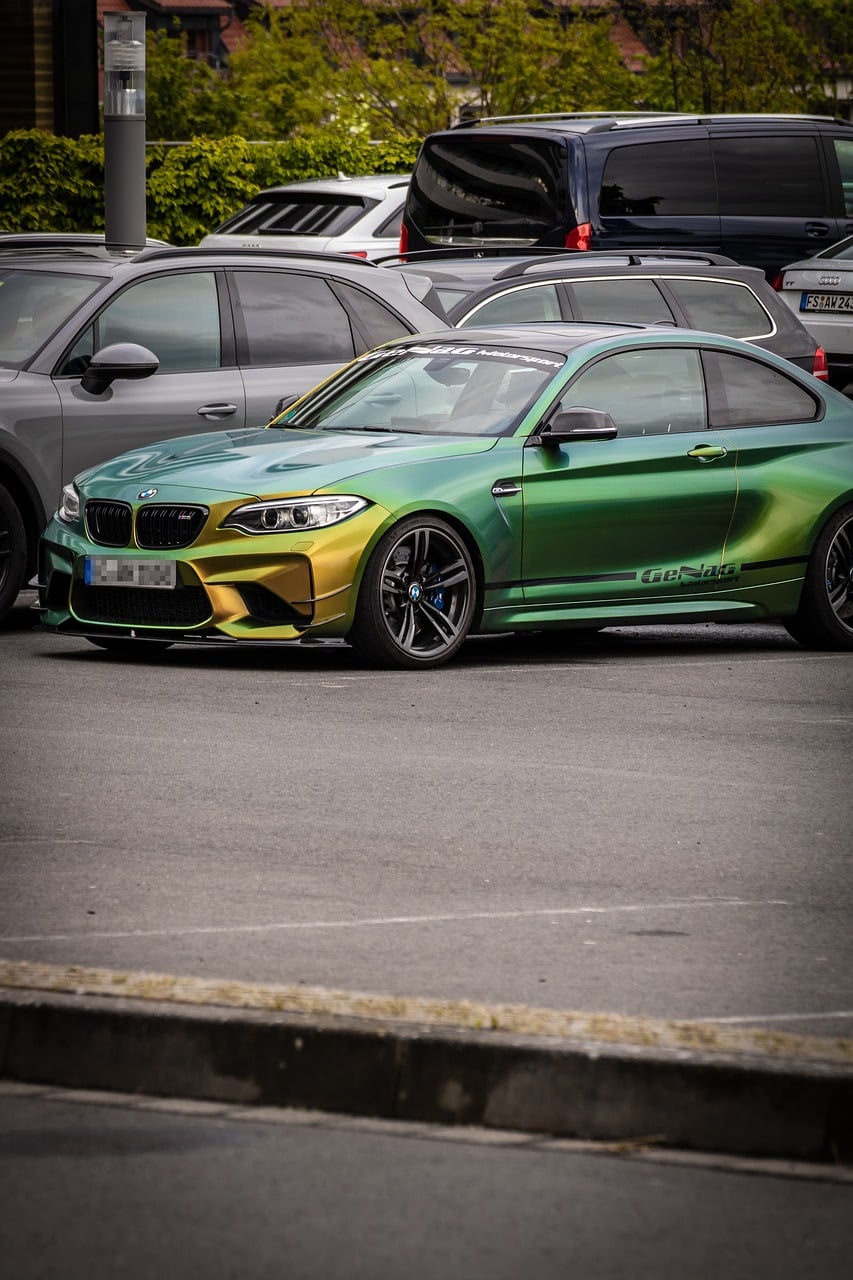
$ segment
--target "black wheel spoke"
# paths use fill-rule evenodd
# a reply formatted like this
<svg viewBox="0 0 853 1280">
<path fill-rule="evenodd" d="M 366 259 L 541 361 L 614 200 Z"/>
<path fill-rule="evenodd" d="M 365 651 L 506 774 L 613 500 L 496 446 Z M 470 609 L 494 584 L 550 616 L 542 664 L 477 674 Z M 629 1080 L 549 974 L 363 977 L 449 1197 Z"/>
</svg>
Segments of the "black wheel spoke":
<svg viewBox="0 0 853 1280">
<path fill-rule="evenodd" d="M 459 629 L 448 615 L 435 608 L 427 601 L 422 601 L 420 607 L 421 615 L 443 642 L 449 643 L 456 639 Z"/>
<path fill-rule="evenodd" d="M 853 582 L 853 521 L 848 521 L 837 530 L 830 546 L 826 562 L 826 594 L 827 600 L 836 617 L 846 626 L 853 604 L 851 597 L 851 589 Z"/>
<path fill-rule="evenodd" d="M 412 517 L 403 522 L 397 536 L 392 529 L 379 552 L 373 578 L 376 612 L 366 602 L 353 628 L 353 642 L 367 652 L 391 657 L 397 664 L 426 667 L 442 662 L 455 652 L 468 634 L 476 601 L 476 583 L 472 562 L 458 533 L 438 518 Z M 374 636 L 374 617 L 385 639 Z"/>
</svg>

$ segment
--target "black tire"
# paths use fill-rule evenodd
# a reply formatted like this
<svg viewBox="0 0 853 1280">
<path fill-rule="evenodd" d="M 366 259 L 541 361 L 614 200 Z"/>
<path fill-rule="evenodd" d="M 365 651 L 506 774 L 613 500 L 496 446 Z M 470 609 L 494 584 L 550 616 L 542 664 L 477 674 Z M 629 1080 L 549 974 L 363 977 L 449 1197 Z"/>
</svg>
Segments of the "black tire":
<svg viewBox="0 0 853 1280">
<path fill-rule="evenodd" d="M 8 490 L 0 484 L 0 621 L 7 616 L 24 584 L 27 560 L 26 530 L 18 507 Z"/>
<path fill-rule="evenodd" d="M 784 622 L 790 635 L 805 647 L 826 650 L 853 650 L 853 506 L 847 506 L 837 513 L 822 530 L 814 546 L 806 574 L 798 613 Z"/>
<path fill-rule="evenodd" d="M 135 659 L 153 658 L 171 647 L 171 642 L 162 641 L 101 637 L 85 637 L 90 643 L 117 656 Z"/>
<path fill-rule="evenodd" d="M 418 669 L 433 668 L 447 661 L 458 651 L 470 631 L 477 605 L 477 584 L 472 558 L 461 535 L 446 522 L 433 516 L 412 516 L 401 521 L 384 536 L 372 553 L 363 577 L 349 640 L 360 657 L 373 666 Z"/>
</svg>

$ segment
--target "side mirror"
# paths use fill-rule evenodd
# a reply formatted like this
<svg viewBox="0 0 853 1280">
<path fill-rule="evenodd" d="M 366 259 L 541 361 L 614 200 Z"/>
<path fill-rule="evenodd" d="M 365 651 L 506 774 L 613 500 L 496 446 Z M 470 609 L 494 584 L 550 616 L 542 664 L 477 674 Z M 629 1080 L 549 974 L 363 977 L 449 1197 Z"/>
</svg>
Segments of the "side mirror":
<svg viewBox="0 0 853 1280">
<path fill-rule="evenodd" d="M 279 399 L 275 407 L 272 417 L 275 418 L 288 409 L 300 398 L 298 394 L 290 394 Z"/>
<path fill-rule="evenodd" d="M 115 379 L 141 379 L 153 375 L 159 367 L 159 358 L 145 347 L 134 343 L 116 343 L 104 347 L 93 355 L 86 370 L 81 379 L 81 387 L 89 393 L 98 395 L 108 388 Z"/>
<path fill-rule="evenodd" d="M 544 423 L 537 435 L 531 438 L 531 442 L 546 447 L 558 447 L 563 443 L 581 440 L 606 440 L 616 438 L 618 431 L 612 416 L 606 411 L 582 407 L 574 407 L 556 414 L 551 420 Z"/>
</svg>

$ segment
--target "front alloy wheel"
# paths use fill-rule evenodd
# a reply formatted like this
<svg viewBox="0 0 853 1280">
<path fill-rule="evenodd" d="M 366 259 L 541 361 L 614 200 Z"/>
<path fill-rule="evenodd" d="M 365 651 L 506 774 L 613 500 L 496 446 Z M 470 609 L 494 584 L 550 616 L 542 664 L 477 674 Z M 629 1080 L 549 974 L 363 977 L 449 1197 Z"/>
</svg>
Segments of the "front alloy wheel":
<svg viewBox="0 0 853 1280">
<path fill-rule="evenodd" d="M 403 520 L 388 532 L 373 551 L 364 574 L 349 640 L 362 658 L 376 666 L 428 669 L 445 662 L 457 652 L 468 634 L 474 615 L 477 595 L 475 574 L 471 556 L 461 536 L 447 523 L 435 517 L 417 516 Z"/>
<path fill-rule="evenodd" d="M 823 529 L 814 547 L 806 575 L 800 604 L 796 615 L 784 624 L 794 639 L 809 648 L 839 650 L 853 650 L 853 507 L 848 506 L 835 515 Z"/>
</svg>

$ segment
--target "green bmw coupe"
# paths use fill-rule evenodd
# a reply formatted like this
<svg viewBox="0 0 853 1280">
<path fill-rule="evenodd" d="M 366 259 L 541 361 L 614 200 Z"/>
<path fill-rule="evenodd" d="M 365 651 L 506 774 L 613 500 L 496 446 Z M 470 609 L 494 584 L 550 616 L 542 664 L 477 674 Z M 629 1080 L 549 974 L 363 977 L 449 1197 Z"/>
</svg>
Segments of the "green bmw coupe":
<svg viewBox="0 0 853 1280">
<path fill-rule="evenodd" d="M 67 488 L 41 542 L 39 582 L 42 626 L 127 655 L 178 642 L 297 642 L 306 638 L 344 638 L 371 665 L 425 669 L 450 660 L 471 633 L 711 621 L 781 620 L 798 642 L 818 648 L 853 649 L 853 403 L 777 357 L 734 339 L 689 331 L 590 325 L 529 326 L 422 335 L 388 344 L 346 366 L 262 428 L 188 436 L 129 452 L 79 475 Z"/>
</svg>

